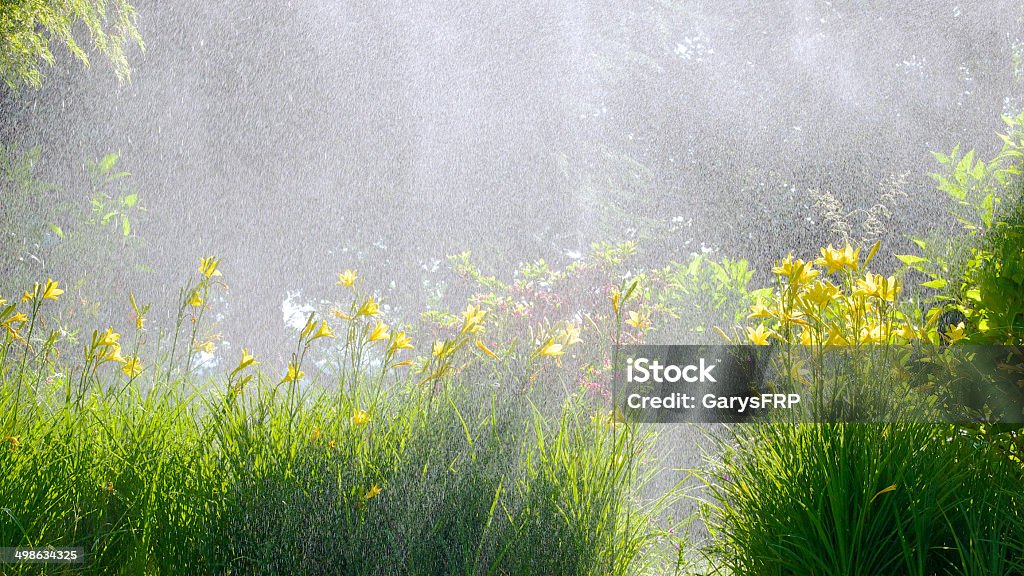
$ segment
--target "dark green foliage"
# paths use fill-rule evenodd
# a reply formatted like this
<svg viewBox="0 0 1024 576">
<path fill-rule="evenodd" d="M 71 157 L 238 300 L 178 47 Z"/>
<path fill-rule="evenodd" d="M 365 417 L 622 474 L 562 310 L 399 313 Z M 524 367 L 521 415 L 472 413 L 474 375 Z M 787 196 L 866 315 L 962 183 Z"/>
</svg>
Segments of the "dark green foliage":
<svg viewBox="0 0 1024 576">
<path fill-rule="evenodd" d="M 125 51 L 132 43 L 143 48 L 143 43 L 136 26 L 136 12 L 129 0 L 4 0 L 0 5 L 0 39 L 3 47 L 0 51 L 0 77 L 10 89 L 16 91 L 22 86 L 39 87 L 42 82 L 41 64 L 53 65 L 55 61 L 52 43 L 62 44 L 72 55 L 86 66 L 90 65 L 88 50 L 92 49 L 106 57 L 120 80 L 128 79 L 130 73 Z M 87 34 L 91 46 L 83 45 L 83 29 Z"/>
<path fill-rule="evenodd" d="M 705 511 L 715 540 L 710 552 L 715 565 L 733 575 L 843 574 L 847 576 L 889 574 L 919 575 L 1020 574 L 1024 567 L 1024 518 L 1021 514 L 1021 463 L 998 456 L 952 427 L 921 424 L 893 425 L 761 425 L 736 429 L 734 438 L 723 444 L 725 455 L 707 480 L 714 498 Z"/>
</svg>

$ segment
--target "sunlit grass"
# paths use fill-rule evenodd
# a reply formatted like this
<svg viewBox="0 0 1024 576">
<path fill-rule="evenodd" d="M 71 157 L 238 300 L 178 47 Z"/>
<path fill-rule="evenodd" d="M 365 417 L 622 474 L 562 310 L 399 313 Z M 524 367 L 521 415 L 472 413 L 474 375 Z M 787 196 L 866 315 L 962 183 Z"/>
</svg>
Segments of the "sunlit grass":
<svg viewBox="0 0 1024 576">
<path fill-rule="evenodd" d="M 613 420 L 593 417 L 597 409 L 589 397 L 554 388 L 510 394 L 474 381 L 466 362 L 500 362 L 498 355 L 479 340 L 488 312 L 472 303 L 445 336 L 426 345 L 385 321 L 375 296 L 364 291 L 354 271 L 341 272 L 338 283 L 350 297 L 333 308 L 331 321 L 310 313 L 285 367 L 267 366 L 244 348 L 233 365 L 211 376 L 196 373 L 196 354 L 214 349 L 205 332 L 211 296 L 224 282 L 217 258 L 204 258 L 193 281 L 183 288 L 174 329 L 154 339 L 145 308 L 130 298 L 134 320 L 130 333 L 97 329 L 78 353 L 46 319 L 61 294 L 56 282 L 42 283 L 2 310 L 3 341 L 0 350 L 0 437 L 0 542 L 12 546 L 84 547 L 87 564 L 61 567 L 68 572 L 141 573 L 552 574 L 625 574 L 674 568 L 675 557 L 660 555 L 665 530 L 654 523 L 658 503 L 637 503 L 633 491 L 647 477 L 641 462 L 645 438 Z M 580 329 L 569 324 L 527 345 L 527 364 L 556 363 L 580 341 Z M 306 368 L 312 354 L 335 362 L 330 371 Z"/>
</svg>

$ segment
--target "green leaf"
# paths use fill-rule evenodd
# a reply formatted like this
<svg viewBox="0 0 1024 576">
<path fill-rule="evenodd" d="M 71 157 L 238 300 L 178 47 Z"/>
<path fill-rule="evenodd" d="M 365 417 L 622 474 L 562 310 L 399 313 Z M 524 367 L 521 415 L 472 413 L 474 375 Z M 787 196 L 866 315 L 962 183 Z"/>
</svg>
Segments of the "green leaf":
<svg viewBox="0 0 1024 576">
<path fill-rule="evenodd" d="M 984 161 L 979 160 L 975 166 L 971 173 L 975 180 L 980 180 L 984 177 L 986 165 L 985 165 Z"/>
<path fill-rule="evenodd" d="M 137 204 L 138 200 L 138 194 L 129 194 L 122 199 L 121 202 L 124 207 L 129 208 L 133 207 Z"/>
<path fill-rule="evenodd" d="M 120 153 L 112 152 L 103 157 L 98 164 L 98 169 L 100 174 L 105 174 L 109 172 L 112 168 L 116 162 Z"/>
<path fill-rule="evenodd" d="M 17 303 L 12 303 L 6 307 L 3 311 L 0 311 L 0 321 L 5 321 L 8 317 L 12 316 L 17 307 Z"/>
<path fill-rule="evenodd" d="M 973 160 L 974 156 L 974 150 L 972 149 L 963 157 L 957 165 L 955 171 L 958 174 L 965 174 L 969 172 L 974 162 Z"/>
<path fill-rule="evenodd" d="M 130 236 L 130 224 L 127 216 L 122 215 L 122 230 L 124 238 Z"/>
<path fill-rule="evenodd" d="M 992 228 L 992 220 L 994 209 L 994 197 L 992 193 L 986 195 L 981 204 L 981 216 L 986 228 Z"/>
<path fill-rule="evenodd" d="M 967 299 L 979 302 L 981 301 L 981 296 L 979 288 L 973 288 L 965 291 L 965 296 Z"/>
<path fill-rule="evenodd" d="M 51 229 L 60 239 L 64 239 L 65 237 L 64 233 L 60 227 L 55 224 L 50 224 Z"/>
<path fill-rule="evenodd" d="M 929 260 L 923 257 L 912 255 L 896 255 L 895 257 L 906 264 L 912 266 L 921 262 L 926 262 Z"/>
<path fill-rule="evenodd" d="M 110 174 L 108 174 L 105 179 L 105 183 L 109 184 L 117 180 L 130 176 L 130 173 L 126 171 L 120 171 Z"/>
<path fill-rule="evenodd" d="M 923 286 L 936 289 L 944 289 L 947 285 L 947 281 L 943 278 L 938 278 L 921 284 Z"/>
<path fill-rule="evenodd" d="M 947 192 L 952 197 L 960 202 L 964 202 L 966 197 L 967 191 L 962 185 L 954 185 L 943 178 L 943 183 L 938 186 L 938 189 Z"/>
</svg>

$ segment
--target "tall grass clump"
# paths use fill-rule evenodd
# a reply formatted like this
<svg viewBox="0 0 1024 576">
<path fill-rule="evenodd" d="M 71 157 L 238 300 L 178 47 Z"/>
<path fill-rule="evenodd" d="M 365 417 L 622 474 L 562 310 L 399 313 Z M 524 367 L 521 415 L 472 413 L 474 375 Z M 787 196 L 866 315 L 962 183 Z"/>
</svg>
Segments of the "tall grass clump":
<svg viewBox="0 0 1024 576">
<path fill-rule="evenodd" d="M 882 574 L 933 575 L 987 574 L 1000 575 L 1020 574 L 1024 567 L 1024 538 L 1020 463 L 989 454 L 952 426 L 925 424 L 761 424 L 735 428 L 723 445 L 724 456 L 706 479 L 711 495 L 704 512 L 714 542 L 708 549 L 713 565 L 722 573 L 739 575 L 812 574 L 876 575 Z"/>
</svg>

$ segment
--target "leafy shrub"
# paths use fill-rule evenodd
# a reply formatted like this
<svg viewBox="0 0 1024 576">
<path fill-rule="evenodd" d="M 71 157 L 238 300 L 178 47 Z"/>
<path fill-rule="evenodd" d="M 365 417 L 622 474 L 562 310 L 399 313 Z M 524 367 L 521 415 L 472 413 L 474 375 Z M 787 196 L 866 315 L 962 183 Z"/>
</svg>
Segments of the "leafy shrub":
<svg viewBox="0 0 1024 576">
<path fill-rule="evenodd" d="M 652 284 L 657 287 L 652 297 L 658 310 L 663 311 L 666 318 L 662 331 L 672 343 L 679 344 L 691 334 L 705 334 L 712 326 L 738 323 L 744 318 L 748 307 L 766 296 L 768 289 L 751 290 L 750 286 L 754 273 L 746 260 L 725 258 L 718 262 L 703 255 L 694 255 L 688 263 L 673 263 L 652 273 Z"/>
<path fill-rule="evenodd" d="M 956 203 L 954 210 L 966 233 L 966 237 L 942 240 L 914 239 L 924 254 L 898 256 L 911 268 L 930 278 L 921 285 L 937 291 L 934 296 L 938 306 L 930 314 L 938 315 L 951 310 L 963 315 L 972 332 L 971 342 L 1020 344 L 1024 328 L 1024 213 L 1022 193 L 1024 186 L 1020 176 L 1024 147 L 1024 113 L 1016 117 L 1004 117 L 1010 133 L 1000 136 L 1003 142 L 1000 152 L 988 161 L 976 160 L 973 149 L 960 156 L 958 146 L 948 155 L 936 152 L 935 157 L 945 168 L 945 172 L 933 174 L 940 190 L 946 191 Z"/>
</svg>

